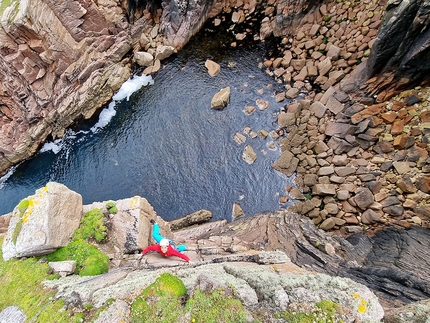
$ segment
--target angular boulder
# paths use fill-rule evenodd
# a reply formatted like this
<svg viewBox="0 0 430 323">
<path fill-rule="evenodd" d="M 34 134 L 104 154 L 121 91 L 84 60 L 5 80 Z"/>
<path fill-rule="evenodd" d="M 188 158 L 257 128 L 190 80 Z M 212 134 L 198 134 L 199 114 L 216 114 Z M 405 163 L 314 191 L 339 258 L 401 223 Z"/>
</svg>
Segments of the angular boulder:
<svg viewBox="0 0 430 323">
<path fill-rule="evenodd" d="M 217 75 L 220 71 L 220 65 L 217 63 L 213 61 L 208 59 L 205 63 L 205 66 L 208 70 L 209 75 L 212 76 L 212 77 Z"/>
<path fill-rule="evenodd" d="M 213 96 L 211 103 L 211 108 L 217 110 L 221 110 L 225 108 L 229 102 L 230 100 L 230 87 L 227 87 L 222 89 Z"/>
<path fill-rule="evenodd" d="M 202 210 L 197 211 L 184 217 L 170 222 L 170 226 L 171 230 L 175 231 L 187 227 L 198 224 L 201 224 L 210 221 L 212 218 L 212 213 L 211 211 L 202 209 Z"/>
<path fill-rule="evenodd" d="M 290 151 L 286 150 L 281 155 L 274 163 L 271 167 L 289 177 L 293 175 L 297 168 L 299 161 L 299 159 L 293 155 Z"/>
<path fill-rule="evenodd" d="M 61 247 L 66 246 L 70 241 L 75 231 L 79 226 L 82 216 L 82 199 L 81 195 L 69 189 L 65 185 L 55 182 L 50 182 L 44 187 L 36 190 L 35 194 L 24 199 L 13 210 L 7 234 L 2 247 L 3 257 L 6 260 L 17 257 L 25 257 L 41 255 L 50 253 Z"/>
<path fill-rule="evenodd" d="M 163 235 L 171 233 L 167 226 L 157 216 L 153 208 L 146 199 L 139 196 L 115 201 L 116 212 L 109 215 L 110 219 L 109 235 L 110 241 L 115 247 L 117 253 L 124 254 L 130 254 L 143 249 L 154 242 L 151 239 L 151 228 L 150 219 L 154 219 L 159 225 Z M 97 202 L 90 205 L 84 206 L 84 212 L 87 212 L 95 208 L 104 209 L 107 202 Z"/>
</svg>

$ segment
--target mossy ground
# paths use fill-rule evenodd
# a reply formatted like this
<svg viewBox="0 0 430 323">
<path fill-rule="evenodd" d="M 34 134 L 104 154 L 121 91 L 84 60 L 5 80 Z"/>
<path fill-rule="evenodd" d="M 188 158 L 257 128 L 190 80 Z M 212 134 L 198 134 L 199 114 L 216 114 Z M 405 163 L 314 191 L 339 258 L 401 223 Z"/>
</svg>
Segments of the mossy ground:
<svg viewBox="0 0 430 323">
<path fill-rule="evenodd" d="M 339 317 L 342 313 L 340 305 L 329 300 L 322 300 L 316 304 L 313 310 L 309 312 L 291 311 L 287 311 L 274 315 L 278 318 L 281 318 L 285 320 L 290 323 L 341 323 L 343 322 Z"/>
<path fill-rule="evenodd" d="M 49 261 L 54 261 L 75 260 L 77 264 L 75 274 L 82 276 L 92 276 L 102 274 L 107 272 L 109 268 L 109 260 L 108 256 L 99 251 L 96 247 L 82 240 L 77 240 L 64 247 L 59 249 L 53 253 L 46 256 Z"/>
<path fill-rule="evenodd" d="M 3 260 L 3 256 L 0 248 L 0 311 L 9 306 L 17 306 L 27 315 L 27 321 L 38 322 L 79 322 L 76 318 L 68 312 L 63 310 L 64 304 L 62 300 L 53 300 L 55 293 L 51 290 L 43 288 L 42 281 L 59 278 L 58 276 L 49 274 L 49 267 L 46 263 L 42 263 L 33 258 L 22 260 L 13 259 L 6 261 Z M 0 238 L 0 246 L 3 244 L 3 238 Z"/>
<path fill-rule="evenodd" d="M 102 242 L 106 237 L 108 233 L 108 229 L 104 224 L 104 216 L 101 210 L 96 207 L 95 209 L 88 211 L 84 216 L 79 227 L 76 231 L 73 239 L 74 241 L 81 240 L 95 239 L 98 242 Z"/>
<path fill-rule="evenodd" d="M 181 280 L 171 274 L 165 273 L 160 276 L 152 285 L 148 286 L 136 300 L 132 303 L 132 323 L 145 322 L 175 323 L 186 317 L 189 322 L 200 323 L 233 322 L 238 323 L 245 322 L 246 314 L 245 307 L 239 300 L 224 294 L 223 290 L 216 290 L 209 294 L 196 290 L 192 298 L 186 300 L 186 290 Z"/>
<path fill-rule="evenodd" d="M 78 229 L 75 232 L 72 242 L 66 246 L 57 250 L 53 253 L 46 256 L 49 261 L 54 261 L 75 260 L 77 263 L 75 274 L 83 276 L 92 276 L 102 274 L 108 272 L 109 266 L 109 257 L 87 241 L 94 239 L 98 242 L 102 242 L 106 237 L 108 232 L 107 228 L 104 224 L 104 216 L 101 210 L 96 208 L 85 214 Z"/>
</svg>

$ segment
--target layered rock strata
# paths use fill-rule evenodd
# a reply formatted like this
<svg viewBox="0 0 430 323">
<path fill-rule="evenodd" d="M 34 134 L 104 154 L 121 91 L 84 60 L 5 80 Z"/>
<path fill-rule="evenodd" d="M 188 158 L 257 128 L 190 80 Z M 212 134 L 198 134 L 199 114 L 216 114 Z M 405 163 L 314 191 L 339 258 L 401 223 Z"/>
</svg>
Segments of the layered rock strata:
<svg viewBox="0 0 430 323">
<path fill-rule="evenodd" d="M 131 49 L 132 40 L 126 30 L 127 26 L 124 15 L 116 3 L 107 1 L 99 4 L 85 1 L 68 1 L 60 4 L 54 1 L 31 0 L 13 3 L 2 12 L 0 34 L 0 133 L 2 139 L 0 149 L 0 174 L 9 167 L 32 155 L 47 137 L 57 138 L 62 136 L 66 128 L 78 120 L 89 118 L 104 104 L 109 101 L 114 93 L 130 75 L 128 60 L 125 56 Z"/>
</svg>

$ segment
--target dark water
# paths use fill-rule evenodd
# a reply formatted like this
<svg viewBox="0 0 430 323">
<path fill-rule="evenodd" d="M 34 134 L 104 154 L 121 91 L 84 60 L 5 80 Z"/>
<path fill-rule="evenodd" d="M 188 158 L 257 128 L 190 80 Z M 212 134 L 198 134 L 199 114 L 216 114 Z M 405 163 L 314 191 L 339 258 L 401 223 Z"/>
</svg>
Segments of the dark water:
<svg viewBox="0 0 430 323">
<path fill-rule="evenodd" d="M 236 201 L 247 215 L 280 208 L 279 197 L 285 193 L 285 186 L 291 184 L 290 180 L 270 168 L 280 154 L 279 150 L 270 150 L 266 145 L 272 140 L 270 136 L 265 139 L 248 137 L 245 144 L 239 145 L 233 139 L 236 132 L 242 133 L 246 126 L 257 132 L 262 129 L 270 131 L 276 128 L 276 114 L 282 105 L 276 102 L 273 95 L 276 85 L 272 78 L 259 69 L 258 62 L 265 54 L 264 44 L 238 49 L 221 48 L 220 41 L 213 38 L 203 50 L 197 42 L 188 46 L 175 57 L 169 59 L 154 78 L 154 84 L 145 87 L 131 95 L 129 102 L 125 99 L 115 104 L 116 114 L 107 125 L 96 132 L 88 131 L 93 124 L 80 125 L 80 129 L 69 130 L 64 138 L 53 146 L 62 148 L 56 154 L 52 150 L 40 152 L 14 169 L 12 175 L 4 177 L 0 182 L 0 215 L 10 212 L 19 201 L 50 181 L 60 182 L 82 195 L 84 204 L 100 201 L 115 200 L 138 195 L 147 198 L 158 214 L 167 220 L 172 220 L 201 209 L 213 211 L 214 219 L 231 219 L 232 206 Z M 211 110 L 210 103 L 214 94 L 226 85 L 231 87 L 231 103 L 222 111 Z M 250 116 L 242 111 L 249 105 L 256 106 L 255 100 L 259 98 L 270 101 L 270 108 L 264 111 L 258 109 Z M 215 60 L 221 65 L 221 73 L 214 77 L 209 76 L 204 65 L 207 58 Z M 241 158 L 246 144 L 250 144 L 257 154 L 257 161 L 250 166 Z"/>
</svg>

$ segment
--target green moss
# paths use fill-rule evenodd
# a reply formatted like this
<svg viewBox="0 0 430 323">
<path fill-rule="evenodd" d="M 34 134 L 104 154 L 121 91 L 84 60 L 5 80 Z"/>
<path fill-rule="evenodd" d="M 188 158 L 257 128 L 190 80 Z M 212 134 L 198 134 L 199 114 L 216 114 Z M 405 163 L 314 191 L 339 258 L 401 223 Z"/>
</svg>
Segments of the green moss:
<svg viewBox="0 0 430 323">
<path fill-rule="evenodd" d="M 310 313 L 304 312 L 287 311 L 275 314 L 275 318 L 281 318 L 285 320 L 290 323 L 341 323 L 345 322 L 341 319 L 342 315 L 341 306 L 338 304 L 328 300 L 323 300 L 317 303 L 316 303 L 314 308 Z"/>
<path fill-rule="evenodd" d="M 237 323 L 246 322 L 246 316 L 247 316 L 245 308 L 241 301 L 231 296 L 226 296 L 223 290 L 216 290 L 209 294 L 204 293 L 199 290 L 196 290 L 192 298 L 186 303 L 186 311 L 191 313 L 192 322 L 201 323 L 233 322 Z"/>
<path fill-rule="evenodd" d="M 317 322 L 314 314 L 309 314 L 301 312 L 300 313 L 286 312 L 282 312 L 284 313 L 276 314 L 275 317 L 277 318 L 281 318 L 285 320 L 290 323 L 312 323 Z"/>
<path fill-rule="evenodd" d="M 138 298 L 136 298 L 131 307 L 132 317 L 132 322 L 143 322 L 150 321 L 155 323 L 158 322 L 162 323 L 177 322 L 182 312 L 181 301 L 180 297 L 186 295 L 186 289 L 182 281 L 178 278 L 168 273 L 163 273 L 156 281 L 145 289 Z"/>
<path fill-rule="evenodd" d="M 341 310 L 341 306 L 340 305 L 329 300 L 323 300 L 317 303 L 316 302 L 316 306 L 322 310 L 326 315 L 328 317 L 335 318 L 333 317 L 337 314 L 335 313 L 338 312 Z"/>
<path fill-rule="evenodd" d="M 12 241 L 15 245 L 17 240 L 17 239 L 21 231 L 23 223 L 23 220 L 21 219 L 19 219 L 14 229 L 14 231 L 12 235 Z"/>
<path fill-rule="evenodd" d="M 323 19 L 324 22 L 326 22 L 330 21 L 331 17 L 332 16 L 324 16 Z"/>
<path fill-rule="evenodd" d="M 110 201 L 106 203 L 106 206 L 110 214 L 114 214 L 118 213 L 118 210 L 114 202 L 112 201 Z"/>
<path fill-rule="evenodd" d="M 74 237 L 74 241 L 81 240 L 85 240 L 93 238 L 98 242 L 102 241 L 106 238 L 107 234 L 107 228 L 104 224 L 104 216 L 100 209 L 96 208 L 92 210 L 85 213 L 84 217 L 81 222 L 79 228 L 75 232 Z"/>
<path fill-rule="evenodd" d="M 92 276 L 102 274 L 107 272 L 109 268 L 109 257 L 103 253 L 94 246 L 82 240 L 74 241 L 65 247 L 60 248 L 53 253 L 46 256 L 49 261 L 54 261 L 75 260 L 77 263 L 75 274 L 82 276 Z"/>
<path fill-rule="evenodd" d="M 70 312 L 63 310 L 64 306 L 64 301 L 54 299 L 55 293 L 51 290 L 43 288 L 42 281 L 58 278 L 58 275 L 49 274 L 50 268 L 46 263 L 39 262 L 34 258 L 29 258 L 25 260 L 12 259 L 7 261 L 3 261 L 3 256 L 0 248 L 0 310 L 10 306 L 17 306 L 26 314 L 28 322 L 57 322 L 62 323 L 71 322 L 69 323 L 77 322 Z M 3 244 L 3 236 L 0 239 L 0 246 Z"/>
<path fill-rule="evenodd" d="M 231 296 L 226 296 L 223 290 L 216 290 L 210 294 L 205 293 L 198 290 L 195 291 L 193 297 L 188 300 L 183 307 L 184 296 L 186 296 L 186 288 L 180 279 L 168 273 L 164 273 L 152 284 L 145 289 L 138 298 L 136 298 L 132 305 L 132 322 L 158 322 L 162 323 L 177 322 L 186 315 L 191 317 L 191 322 L 200 323 L 233 322 L 237 323 L 246 322 L 246 311 L 244 306 L 241 301 Z"/>
<path fill-rule="evenodd" d="M 29 201 L 28 199 L 24 199 L 22 200 L 21 200 L 19 204 L 17 206 L 19 213 L 20 216 L 22 217 L 25 212 L 26 211 L 28 207 L 30 202 Z"/>
</svg>

